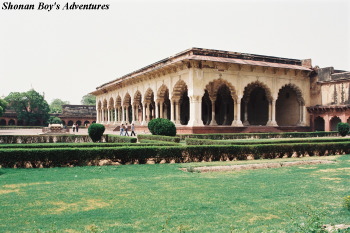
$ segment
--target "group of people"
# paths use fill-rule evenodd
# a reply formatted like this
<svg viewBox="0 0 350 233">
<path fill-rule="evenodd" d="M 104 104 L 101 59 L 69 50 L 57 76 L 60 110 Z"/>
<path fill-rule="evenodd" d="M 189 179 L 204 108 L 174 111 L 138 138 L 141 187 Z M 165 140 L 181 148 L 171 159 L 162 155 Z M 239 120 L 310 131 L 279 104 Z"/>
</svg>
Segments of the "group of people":
<svg viewBox="0 0 350 233">
<path fill-rule="evenodd" d="M 123 123 L 120 127 L 120 135 L 123 136 L 129 136 L 128 132 L 128 126 L 126 122 L 125 126 Z M 136 136 L 135 132 L 135 128 L 134 124 L 131 124 L 131 134 L 130 136 L 134 136 L 132 135 Z"/>
<path fill-rule="evenodd" d="M 79 125 L 75 123 L 74 123 L 72 127 L 72 131 L 75 132 L 76 131 L 77 133 L 79 129 Z"/>
</svg>

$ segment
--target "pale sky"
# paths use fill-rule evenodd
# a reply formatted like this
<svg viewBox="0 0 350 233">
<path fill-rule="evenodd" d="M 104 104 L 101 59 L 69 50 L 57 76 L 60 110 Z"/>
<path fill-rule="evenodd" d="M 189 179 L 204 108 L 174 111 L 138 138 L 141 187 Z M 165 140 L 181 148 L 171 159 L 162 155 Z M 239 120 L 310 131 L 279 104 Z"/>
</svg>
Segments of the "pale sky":
<svg viewBox="0 0 350 233">
<path fill-rule="evenodd" d="M 113 1 L 109 0 L 77 0 L 55 1 L 60 4 L 84 3 L 109 4 L 109 10 L 54 10 L 50 11 L 30 10 L 2 10 L 4 1 L 0 0 L 0 96 L 6 96 L 11 92 L 24 92 L 32 88 L 41 93 L 45 93 L 45 97 L 49 104 L 55 97 L 74 104 L 80 104 L 81 98 L 101 85 L 136 70 L 190 48 L 195 47 L 299 59 L 312 58 L 312 66 L 327 67 L 332 66 L 336 69 L 350 70 L 350 1 L 342 0 L 329 0 L 325 1 L 307 0 L 266 1 L 250 0 L 150 0 L 146 1 L 126 0 Z M 15 0 L 11 4 L 21 4 L 32 3 L 37 7 L 40 1 Z M 40 0 L 45 3 L 52 3 L 53 1 Z"/>
</svg>

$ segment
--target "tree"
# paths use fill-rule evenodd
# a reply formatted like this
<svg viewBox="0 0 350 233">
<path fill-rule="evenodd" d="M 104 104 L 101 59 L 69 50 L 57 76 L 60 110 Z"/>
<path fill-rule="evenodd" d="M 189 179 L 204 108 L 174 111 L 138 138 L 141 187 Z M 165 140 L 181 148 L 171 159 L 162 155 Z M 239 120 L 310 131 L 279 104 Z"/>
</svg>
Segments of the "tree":
<svg viewBox="0 0 350 233">
<path fill-rule="evenodd" d="M 5 111 L 8 104 L 4 99 L 0 99 L 0 116 L 2 116 Z"/>
<path fill-rule="evenodd" d="M 16 111 L 18 120 L 23 121 L 24 125 L 41 125 L 46 122 L 49 118 L 49 112 L 50 108 L 47 102 L 42 95 L 41 95 L 33 89 L 26 92 L 12 92 L 4 99 L 10 104 L 8 105 Z"/>
<path fill-rule="evenodd" d="M 96 105 L 96 96 L 90 94 L 86 94 L 88 95 L 83 96 L 81 102 L 81 104 L 86 105 Z"/>
<path fill-rule="evenodd" d="M 64 101 L 60 99 L 55 99 L 51 102 L 50 107 L 50 113 L 62 113 L 62 105 L 70 104 L 69 103 L 69 101 Z"/>
<path fill-rule="evenodd" d="M 62 121 L 59 117 L 51 116 L 50 117 L 48 121 L 48 124 L 61 124 L 62 122 Z"/>
</svg>

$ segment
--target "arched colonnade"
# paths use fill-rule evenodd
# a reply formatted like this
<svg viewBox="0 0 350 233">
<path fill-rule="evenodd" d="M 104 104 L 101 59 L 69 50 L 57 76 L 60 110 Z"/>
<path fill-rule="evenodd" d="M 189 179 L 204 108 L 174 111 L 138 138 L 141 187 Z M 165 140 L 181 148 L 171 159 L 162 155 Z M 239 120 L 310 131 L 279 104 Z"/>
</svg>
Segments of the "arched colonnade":
<svg viewBox="0 0 350 233">
<path fill-rule="evenodd" d="M 208 125 L 215 126 L 219 125 L 236 126 L 262 125 L 275 126 L 306 126 L 305 121 L 306 113 L 305 102 L 300 88 L 294 84 L 286 84 L 278 89 L 278 93 L 272 93 L 271 89 L 262 82 L 258 81 L 251 82 L 244 87 L 241 94 L 238 93 L 237 88 L 225 79 L 220 78 L 207 83 L 201 96 L 193 96 L 189 95 L 188 86 L 184 80 L 178 80 L 172 87 L 162 84 L 158 89 L 147 88 L 143 93 L 139 90 L 132 92 L 131 88 L 122 95 L 118 94 L 107 96 L 102 96 L 97 99 L 97 122 L 108 124 L 135 123 L 135 125 L 145 125 L 154 118 L 166 118 L 172 121 L 177 125 L 188 125 L 192 126 L 201 125 Z M 197 124 L 193 124 L 194 118 L 198 119 Z"/>
</svg>

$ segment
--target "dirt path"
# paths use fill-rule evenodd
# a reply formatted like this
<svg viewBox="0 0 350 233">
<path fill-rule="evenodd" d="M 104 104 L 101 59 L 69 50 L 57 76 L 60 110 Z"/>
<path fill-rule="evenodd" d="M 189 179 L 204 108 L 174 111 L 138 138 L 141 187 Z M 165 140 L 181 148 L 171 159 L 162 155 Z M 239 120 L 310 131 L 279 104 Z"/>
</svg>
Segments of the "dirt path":
<svg viewBox="0 0 350 233">
<path fill-rule="evenodd" d="M 240 165 L 222 166 L 217 166 L 197 167 L 192 168 L 191 167 L 192 171 L 199 172 L 208 172 L 229 171 L 233 171 L 248 170 L 257 169 L 276 168 L 294 166 L 304 165 L 325 164 L 335 163 L 334 161 L 324 160 L 313 160 L 311 161 L 296 161 L 290 162 L 270 163 L 249 164 Z M 184 168 L 181 170 L 185 171 L 189 171 L 189 168 Z"/>
</svg>

